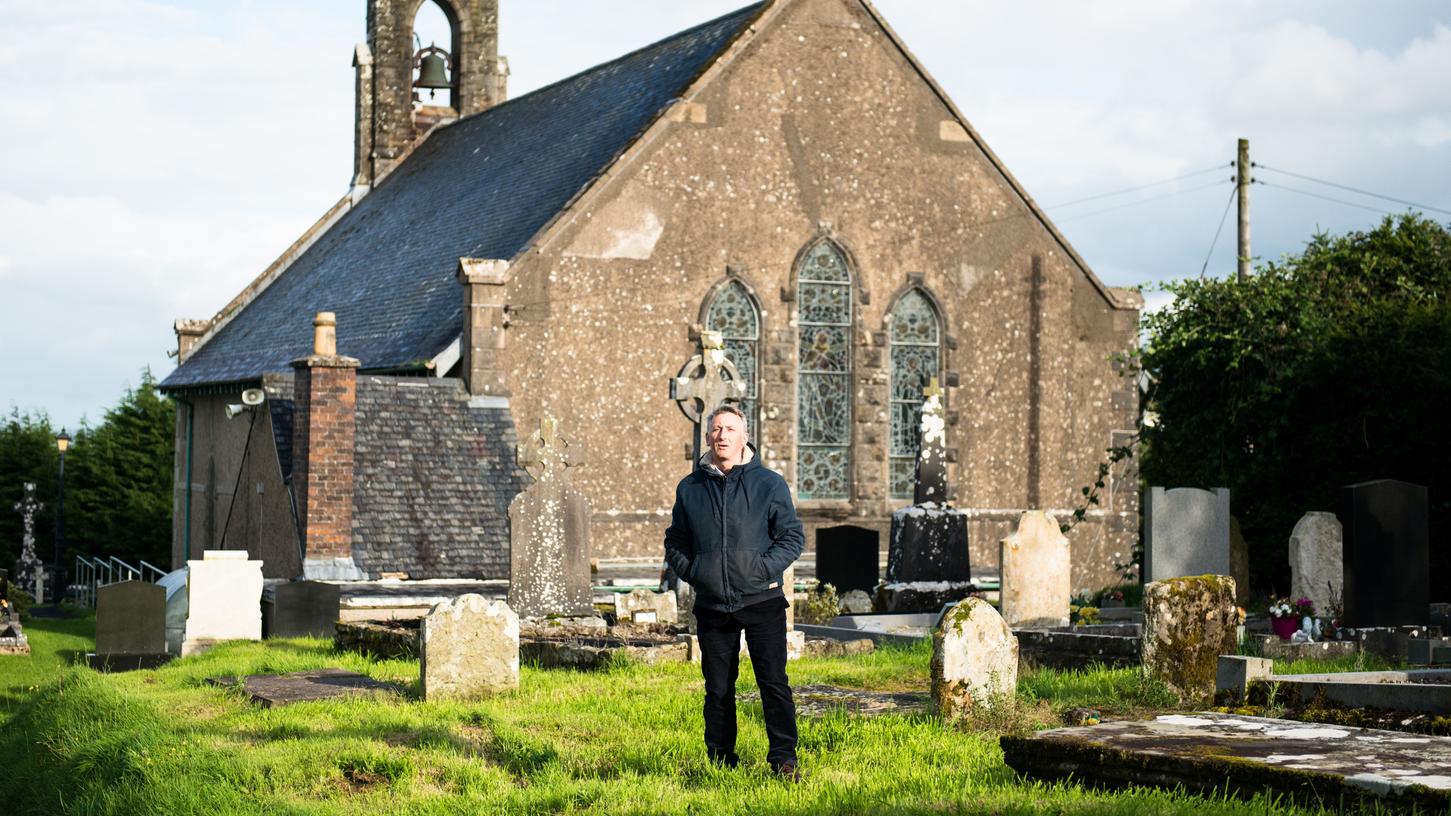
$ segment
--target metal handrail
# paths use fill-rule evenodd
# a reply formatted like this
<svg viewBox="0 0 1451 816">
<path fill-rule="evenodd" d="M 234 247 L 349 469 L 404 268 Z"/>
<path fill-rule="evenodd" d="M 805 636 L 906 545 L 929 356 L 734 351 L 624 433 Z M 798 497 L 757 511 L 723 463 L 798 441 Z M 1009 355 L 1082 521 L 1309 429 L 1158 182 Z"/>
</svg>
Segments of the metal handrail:
<svg viewBox="0 0 1451 816">
<path fill-rule="evenodd" d="M 87 606 L 95 607 L 97 589 L 103 586 L 127 580 L 144 580 L 153 575 L 159 580 L 168 573 L 144 560 L 139 560 L 139 566 L 133 566 L 113 555 L 103 559 L 77 555 L 74 590 L 79 600 Z"/>
</svg>

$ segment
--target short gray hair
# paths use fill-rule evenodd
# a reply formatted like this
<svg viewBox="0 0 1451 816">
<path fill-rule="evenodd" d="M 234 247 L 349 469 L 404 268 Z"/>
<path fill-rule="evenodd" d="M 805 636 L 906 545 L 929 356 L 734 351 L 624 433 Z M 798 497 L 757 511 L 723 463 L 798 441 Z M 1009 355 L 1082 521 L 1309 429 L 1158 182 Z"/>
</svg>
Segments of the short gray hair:
<svg viewBox="0 0 1451 816">
<path fill-rule="evenodd" d="M 722 414 L 731 414 L 740 418 L 742 422 L 746 427 L 747 436 L 749 436 L 749 423 L 744 413 L 738 406 L 728 403 L 722 403 L 710 412 L 706 419 L 706 425 L 707 431 L 712 426 L 715 418 Z"/>
</svg>

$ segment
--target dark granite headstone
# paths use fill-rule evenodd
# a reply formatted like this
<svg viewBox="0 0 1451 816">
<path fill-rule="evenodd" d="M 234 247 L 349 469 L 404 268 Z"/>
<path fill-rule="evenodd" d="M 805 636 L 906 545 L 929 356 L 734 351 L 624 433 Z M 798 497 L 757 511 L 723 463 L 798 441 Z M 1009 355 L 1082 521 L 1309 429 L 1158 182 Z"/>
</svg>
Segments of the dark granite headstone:
<svg viewBox="0 0 1451 816">
<path fill-rule="evenodd" d="M 1429 624 L 1430 603 L 1427 487 L 1395 480 L 1379 480 L 1342 487 L 1339 518 L 1344 530 L 1344 592 L 1345 624 L 1354 628 Z"/>
<path fill-rule="evenodd" d="M 966 514 L 960 510 L 918 506 L 910 506 L 894 512 L 892 519 L 892 539 L 890 543 L 886 583 L 923 582 L 966 582 L 971 581 Z"/>
<path fill-rule="evenodd" d="M 340 589 L 338 585 L 312 581 L 295 581 L 274 586 L 271 602 L 264 602 L 262 607 L 264 637 L 313 637 L 330 638 L 334 636 L 340 613 Z"/>
<path fill-rule="evenodd" d="M 159 585 L 140 581 L 128 581 L 99 587 L 96 594 L 96 655 L 159 655 L 166 653 L 166 589 Z"/>
<path fill-rule="evenodd" d="M 851 590 L 873 591 L 879 579 L 880 532 L 851 524 L 817 529 L 815 536 L 816 576 L 819 582 L 835 587 L 839 595 Z"/>
</svg>

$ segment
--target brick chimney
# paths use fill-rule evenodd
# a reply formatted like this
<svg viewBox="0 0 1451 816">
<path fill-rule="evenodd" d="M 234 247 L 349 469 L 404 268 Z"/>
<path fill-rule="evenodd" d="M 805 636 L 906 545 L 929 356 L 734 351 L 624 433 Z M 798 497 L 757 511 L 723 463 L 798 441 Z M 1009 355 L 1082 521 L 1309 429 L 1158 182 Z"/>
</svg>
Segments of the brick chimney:
<svg viewBox="0 0 1451 816">
<path fill-rule="evenodd" d="M 335 313 L 319 312 L 314 320 L 314 348 L 311 356 L 296 360 L 292 485 L 303 547 L 303 577 L 312 580 L 362 580 L 366 578 L 352 557 L 352 521 L 354 470 L 354 449 L 357 359 L 337 355 Z"/>
<path fill-rule="evenodd" d="M 505 260 L 460 258 L 456 277 L 464 287 L 464 326 L 460 345 L 463 378 L 470 396 L 509 397 L 504 376 L 501 356 L 506 344 L 505 313 L 509 263 Z"/>
</svg>

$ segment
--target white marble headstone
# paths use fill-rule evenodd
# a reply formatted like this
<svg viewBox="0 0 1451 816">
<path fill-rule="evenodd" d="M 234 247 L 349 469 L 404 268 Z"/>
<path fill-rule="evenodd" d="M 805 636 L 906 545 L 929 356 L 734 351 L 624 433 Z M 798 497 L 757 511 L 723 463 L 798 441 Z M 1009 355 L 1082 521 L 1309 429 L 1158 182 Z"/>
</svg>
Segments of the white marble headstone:
<svg viewBox="0 0 1451 816">
<path fill-rule="evenodd" d="M 261 600 L 263 588 L 262 560 L 250 560 L 246 551 L 223 551 L 209 550 L 204 552 L 202 560 L 188 560 L 187 601 L 187 616 L 181 656 L 190 655 L 217 643 L 230 640 L 261 640 Z"/>
</svg>

